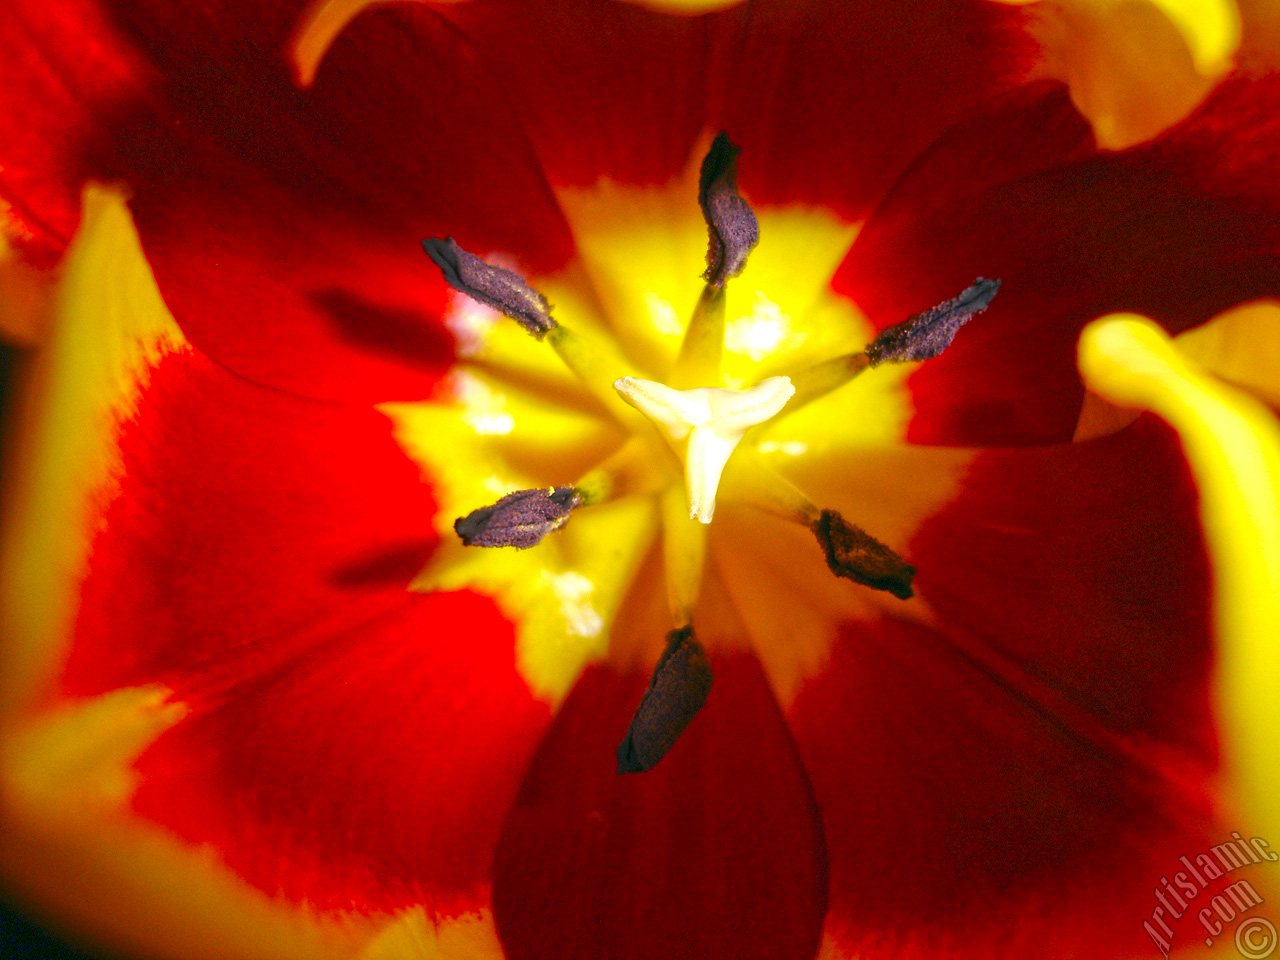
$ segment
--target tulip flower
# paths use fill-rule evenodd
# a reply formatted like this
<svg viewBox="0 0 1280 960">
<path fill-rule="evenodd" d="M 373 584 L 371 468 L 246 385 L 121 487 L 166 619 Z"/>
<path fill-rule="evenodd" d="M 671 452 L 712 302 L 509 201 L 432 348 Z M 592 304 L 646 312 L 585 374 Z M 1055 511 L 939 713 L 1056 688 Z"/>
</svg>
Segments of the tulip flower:
<svg viewBox="0 0 1280 960">
<path fill-rule="evenodd" d="M 1280 249 L 1274 21 L 1260 5 L 1203 2 L 661 2 L 466 0 L 439 3 L 15 1 L 0 16 L 2 317 L 30 349 L 10 420 L 0 577 L 3 610 L 0 873 L 14 902 L 60 935 L 124 957 L 256 958 L 1099 958 L 1258 947 L 1266 907 L 1240 901 L 1243 879 L 1268 902 L 1280 836 L 1274 751 L 1280 568 Z"/>
</svg>

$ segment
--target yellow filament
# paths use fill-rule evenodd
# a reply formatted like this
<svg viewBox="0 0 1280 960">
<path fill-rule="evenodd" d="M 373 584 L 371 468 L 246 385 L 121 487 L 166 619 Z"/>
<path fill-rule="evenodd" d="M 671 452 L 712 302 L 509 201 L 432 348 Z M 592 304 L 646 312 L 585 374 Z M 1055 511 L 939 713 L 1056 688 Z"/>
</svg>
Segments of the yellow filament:
<svg viewBox="0 0 1280 960">
<path fill-rule="evenodd" d="M 635 410 L 620 399 L 613 386 L 621 371 L 630 366 L 597 343 L 559 323 L 545 338 L 565 364 L 607 408 L 620 422 L 634 429 L 644 427 L 645 421 Z"/>
<path fill-rule="evenodd" d="M 680 352 L 669 378 L 670 385 L 678 389 L 723 386 L 722 361 L 725 331 L 725 289 L 707 285 L 700 297 L 692 320 L 685 332 Z"/>
<path fill-rule="evenodd" d="M 1216 707 L 1224 730 L 1228 770 L 1236 779 L 1244 805 L 1261 822 L 1249 825 L 1269 836 L 1280 831 L 1280 770 L 1275 761 L 1275 736 L 1280 727 L 1280 700 L 1273 689 L 1280 674 L 1280 470 L 1280 426 L 1269 410 L 1251 397 L 1208 376 L 1181 355 L 1160 327 L 1142 317 L 1119 314 L 1096 321 L 1082 332 L 1078 365 L 1089 387 L 1112 402 L 1153 411 L 1177 430 L 1200 491 L 1200 510 L 1214 572 L 1214 612 L 1218 644 Z"/>
<path fill-rule="evenodd" d="M 662 496 L 663 545 L 668 598 L 673 620 L 677 627 L 688 625 L 692 620 L 700 589 L 705 561 L 707 538 L 707 526 L 690 516 L 683 491 L 679 485 L 673 485 Z"/>
</svg>

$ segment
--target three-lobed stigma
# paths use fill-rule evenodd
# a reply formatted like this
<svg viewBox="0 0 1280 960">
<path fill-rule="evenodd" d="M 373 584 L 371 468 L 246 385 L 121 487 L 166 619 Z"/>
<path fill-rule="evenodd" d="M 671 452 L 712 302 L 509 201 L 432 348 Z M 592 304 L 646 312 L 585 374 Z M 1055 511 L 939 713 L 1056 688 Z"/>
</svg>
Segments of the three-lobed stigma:
<svg viewBox="0 0 1280 960">
<path fill-rule="evenodd" d="M 458 246 L 452 238 L 424 240 L 422 245 L 451 287 L 514 320 L 537 340 L 544 340 L 627 432 L 631 438 L 594 470 L 563 486 L 517 490 L 456 520 L 454 529 L 466 546 L 530 549 L 566 525 L 572 512 L 635 493 L 657 496 L 661 509 L 667 593 L 673 628 L 618 751 L 618 773 L 648 771 L 667 754 L 707 700 L 713 679 L 708 656 L 695 636 L 693 623 L 705 562 L 707 536 L 727 465 L 739 450 L 752 447 L 742 467 L 752 480 L 735 488 L 742 503 L 765 510 L 811 530 L 832 574 L 903 600 L 912 598 L 915 569 L 892 549 L 833 510 L 820 507 L 763 464 L 754 451 L 764 425 L 791 414 L 876 365 L 930 360 L 948 347 L 962 326 L 991 305 L 1001 281 L 980 278 L 957 296 L 884 330 L 864 348 L 736 390 L 725 385 L 722 367 L 727 285 L 742 273 L 760 238 L 758 219 L 737 188 L 738 149 L 723 132 L 713 140 L 700 168 L 698 199 L 709 237 L 703 289 L 677 355 L 660 381 L 618 367 L 628 363 L 556 319 L 546 298 L 515 271 L 488 263 Z"/>
</svg>

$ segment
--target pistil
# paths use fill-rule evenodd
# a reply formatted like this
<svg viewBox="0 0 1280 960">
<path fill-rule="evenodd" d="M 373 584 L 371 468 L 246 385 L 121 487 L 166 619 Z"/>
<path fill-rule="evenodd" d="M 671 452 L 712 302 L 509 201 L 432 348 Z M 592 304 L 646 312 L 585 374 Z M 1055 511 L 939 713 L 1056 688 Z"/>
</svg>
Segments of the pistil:
<svg viewBox="0 0 1280 960">
<path fill-rule="evenodd" d="M 747 429 L 770 419 L 780 411 L 795 391 L 787 377 L 772 377 L 747 390 L 707 387 L 678 390 L 657 382 L 624 376 L 615 382 L 614 387 L 623 398 L 664 429 L 672 440 L 688 439 L 685 455 L 685 480 L 689 516 L 704 524 L 710 523 L 714 514 L 716 493 L 725 465 Z"/>
</svg>

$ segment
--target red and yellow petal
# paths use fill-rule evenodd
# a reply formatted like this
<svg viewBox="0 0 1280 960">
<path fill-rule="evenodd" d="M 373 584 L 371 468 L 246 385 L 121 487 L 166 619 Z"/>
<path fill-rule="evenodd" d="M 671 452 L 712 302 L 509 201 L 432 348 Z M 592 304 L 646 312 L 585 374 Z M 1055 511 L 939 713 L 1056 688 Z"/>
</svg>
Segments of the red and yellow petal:
<svg viewBox="0 0 1280 960">
<path fill-rule="evenodd" d="M 441 323 L 446 288 L 419 248 L 422 237 L 454 235 L 468 248 L 514 256 L 522 270 L 538 272 L 561 267 L 571 251 L 565 226 L 533 154 L 520 134 L 521 120 L 466 39 L 423 4 L 368 12 L 347 28 L 327 53 L 313 87 L 299 92 L 285 76 L 253 77 L 253 89 L 222 88 L 217 96 L 233 100 L 222 113 L 182 101 L 183 87 L 167 91 L 182 127 L 152 128 L 148 117 L 120 126 L 114 146 L 123 175 L 138 184 L 134 205 L 143 241 L 167 301 L 194 344 L 248 379 L 304 394 L 344 400 L 418 399 L 428 394 L 452 358 L 452 342 Z"/>
<path fill-rule="evenodd" d="M 1032 18 L 1031 29 L 1042 45 L 1044 62 L 1038 71 L 1066 82 L 1073 103 L 1089 121 L 1098 145 L 1105 149 L 1122 149 L 1149 140 L 1188 116 L 1231 68 L 1241 37 L 1241 17 L 1234 0 L 1157 0 L 1133 2 L 1102 0 L 1035 0 L 1026 8 Z"/>
<path fill-rule="evenodd" d="M 618 776 L 614 752 L 648 679 L 644 670 L 620 673 L 607 666 L 588 668 L 562 707 L 531 766 L 503 828 L 495 865 L 494 908 L 497 927 L 510 960 L 538 960 L 551 956 L 584 960 L 605 956 L 625 960 L 653 958 L 811 958 L 817 949 L 825 906 L 823 831 L 802 765 L 758 663 L 749 654 L 714 657 L 715 684 L 709 701 L 662 764 L 642 775 Z"/>
<path fill-rule="evenodd" d="M 6 681 L 6 796 L 23 815 L 9 820 L 12 879 L 83 932 L 178 955 L 241 955 L 245 941 L 260 956 L 341 954 L 373 936 L 377 919 L 412 904 L 428 904 L 434 919 L 484 910 L 499 824 L 549 715 L 517 671 L 511 625 L 487 598 L 464 594 L 412 596 L 405 589 L 434 545 L 434 504 L 422 475 L 394 441 L 392 421 L 378 412 L 304 400 L 243 381 L 190 349 L 164 312 L 119 199 L 93 199 L 82 244 L 70 261 L 60 324 L 48 346 L 45 396 L 17 489 L 10 494 L 5 561 Z M 95 865 L 86 878 L 117 891 L 80 908 L 57 891 L 58 868 L 78 845 Z M 163 938 L 127 932 L 148 909 L 177 917 Z M 211 884 L 214 905 L 183 920 L 182 890 Z M 210 941 L 185 951 L 183 934 Z M 341 920 L 352 909 L 371 922 Z"/>
<path fill-rule="evenodd" d="M 1150 946 L 1140 922 L 1152 909 L 1151 887 L 1186 854 L 1214 844 L 1216 739 L 1209 709 L 1208 673 L 1211 656 L 1206 562 L 1195 519 L 1196 495 L 1175 438 L 1149 418 L 1102 440 L 1031 450 L 986 452 L 973 461 L 954 501 L 922 525 L 910 543 L 918 590 L 937 616 L 938 626 L 889 619 L 847 625 L 822 672 L 803 685 L 788 715 L 826 825 L 830 871 L 829 948 L 833 957 L 1012 957 L 1051 947 L 1051 955 L 1117 955 Z"/>
<path fill-rule="evenodd" d="M 1262 690 L 1276 675 L 1277 584 L 1280 580 L 1280 433 L 1274 413 L 1250 396 L 1207 375 L 1177 350 L 1163 332 L 1144 318 L 1123 315 L 1103 318 L 1085 330 L 1080 346 L 1080 369 L 1091 387 L 1114 402 L 1152 410 L 1177 430 L 1200 489 L 1200 518 L 1206 533 L 1214 580 L 1213 614 L 1218 646 L 1213 692 L 1215 716 L 1224 734 L 1224 763 L 1242 813 L 1265 834 L 1280 825 L 1276 770 L 1269 750 L 1277 723 L 1275 701 Z M 1248 309 L 1214 320 L 1229 325 Z"/>
<path fill-rule="evenodd" d="M 1273 79 L 1252 81 L 1237 77 L 1225 82 L 1189 120 L 1149 145 L 1113 155 L 1090 155 L 1088 132 L 1059 89 L 1033 86 L 1000 104 L 991 115 L 951 130 L 910 170 L 864 227 L 836 279 L 835 288 L 856 300 L 877 327 L 887 326 L 954 293 L 978 275 L 1001 278 L 1001 294 L 988 312 L 970 324 L 951 350 L 913 375 L 911 386 L 917 410 L 907 437 L 921 443 L 1012 445 L 1066 441 L 1074 431 L 1083 391 L 1071 361 L 1074 338 L 1089 319 L 1118 308 L 1142 311 L 1175 332 L 1194 326 L 1241 300 L 1280 292 L 1275 211 L 1279 202 L 1266 161 L 1280 146 L 1269 106 L 1280 97 L 1280 86 Z"/>
</svg>

